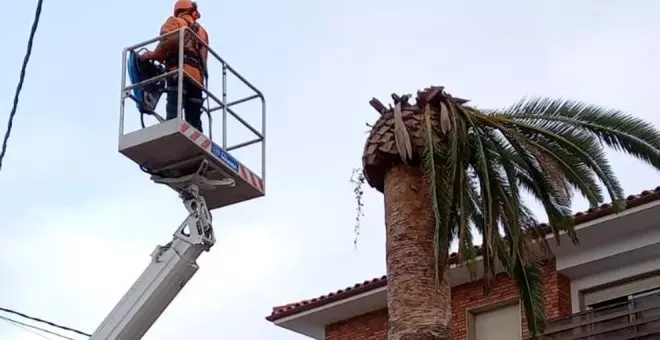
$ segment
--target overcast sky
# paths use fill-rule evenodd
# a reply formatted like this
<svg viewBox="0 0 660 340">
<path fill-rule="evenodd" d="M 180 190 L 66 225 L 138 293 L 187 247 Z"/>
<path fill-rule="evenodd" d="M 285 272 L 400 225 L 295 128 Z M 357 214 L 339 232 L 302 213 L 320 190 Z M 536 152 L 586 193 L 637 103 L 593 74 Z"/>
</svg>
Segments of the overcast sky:
<svg viewBox="0 0 660 340">
<path fill-rule="evenodd" d="M 319 295 L 385 273 L 382 196 L 367 189 L 365 213 L 357 250 L 352 245 L 355 202 L 349 180 L 352 168 L 359 166 L 367 123 L 378 118 L 367 102 L 373 95 L 387 101 L 390 92 L 409 93 L 430 85 L 445 85 L 451 94 L 471 99 L 480 107 L 502 107 L 526 95 L 562 96 L 622 109 L 658 124 L 660 39 L 659 5 L 652 1 L 460 1 L 412 0 L 406 5 L 394 0 L 330 1 L 280 0 L 198 1 L 213 48 L 266 95 L 268 102 L 268 196 L 213 212 L 218 244 L 198 260 L 201 269 L 143 339 L 303 339 L 264 320 L 272 306 Z M 129 160 L 117 152 L 118 107 L 121 48 L 154 36 L 171 10 L 170 1 L 114 1 L 46 0 L 7 156 L 0 174 L 0 305 L 89 332 L 95 329 L 149 262 L 149 255 L 156 244 L 164 244 L 187 214 L 173 190 L 154 184 Z M 16 1 L 3 8 L 4 18 L 0 23 L 4 43 L 0 84 L 0 117 L 3 125 L 10 109 L 36 1 Z M 626 191 L 633 194 L 660 184 L 658 173 L 635 161 L 613 153 L 612 160 Z M 0 321 L 1 340 L 29 340 L 42 338 Z M 218 94 L 220 74 L 211 70 L 211 90 Z M 240 160 L 257 160 L 254 150 Z M 127 112 L 135 124 L 135 112 L 132 105 Z M 246 110 L 245 115 L 255 117 L 257 112 Z"/>
</svg>

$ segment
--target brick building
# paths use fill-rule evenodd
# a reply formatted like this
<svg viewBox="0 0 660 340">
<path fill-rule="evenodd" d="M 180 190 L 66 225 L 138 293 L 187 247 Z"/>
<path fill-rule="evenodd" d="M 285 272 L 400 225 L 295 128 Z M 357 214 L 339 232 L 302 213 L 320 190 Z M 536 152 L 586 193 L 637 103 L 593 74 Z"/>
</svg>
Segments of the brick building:
<svg viewBox="0 0 660 340">
<path fill-rule="evenodd" d="M 546 339 L 660 339 L 660 187 L 628 198 L 627 210 L 614 215 L 609 204 L 575 215 L 580 246 L 576 248 L 564 234 L 558 247 L 552 239 L 553 256 L 545 259 L 544 265 L 546 314 L 550 321 Z M 279 326 L 315 339 L 340 340 L 387 340 L 387 308 L 386 295 L 387 277 L 381 277 L 312 299 L 273 308 L 272 313 L 266 319 Z M 449 260 L 452 289 L 453 332 L 455 340 L 511 340 L 527 338 L 527 329 L 521 309 L 515 284 L 503 273 L 498 274 L 494 288 L 488 296 L 484 296 L 479 276 L 472 281 L 466 267 L 457 264 L 453 253 Z"/>
</svg>

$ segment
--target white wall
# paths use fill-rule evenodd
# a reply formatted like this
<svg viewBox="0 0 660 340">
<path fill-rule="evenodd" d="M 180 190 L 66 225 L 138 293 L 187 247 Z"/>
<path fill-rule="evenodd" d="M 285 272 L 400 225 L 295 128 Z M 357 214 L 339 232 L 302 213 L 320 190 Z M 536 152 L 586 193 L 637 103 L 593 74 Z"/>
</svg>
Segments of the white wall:
<svg viewBox="0 0 660 340">
<path fill-rule="evenodd" d="M 558 271 L 585 265 L 596 261 L 608 258 L 618 255 L 622 255 L 641 248 L 654 245 L 660 245 L 660 228 L 652 228 L 643 230 L 626 237 L 618 237 L 613 241 L 609 241 L 597 247 L 582 249 L 572 254 L 563 256 L 557 255 L 556 267 Z"/>
</svg>

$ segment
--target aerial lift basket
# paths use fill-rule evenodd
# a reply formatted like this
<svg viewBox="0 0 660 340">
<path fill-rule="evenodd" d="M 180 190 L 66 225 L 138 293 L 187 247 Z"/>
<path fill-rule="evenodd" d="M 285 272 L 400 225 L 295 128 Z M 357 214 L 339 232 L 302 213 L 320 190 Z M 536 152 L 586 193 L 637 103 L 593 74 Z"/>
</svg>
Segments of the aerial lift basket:
<svg viewBox="0 0 660 340">
<path fill-rule="evenodd" d="M 179 34 L 179 56 L 183 55 L 183 32 L 196 36 L 193 31 L 186 27 L 177 31 L 125 48 L 122 54 L 122 75 L 119 134 L 119 151 L 136 163 L 146 172 L 178 192 L 181 192 L 190 181 L 162 181 L 162 179 L 182 178 L 197 173 L 208 182 L 229 181 L 234 185 L 226 186 L 201 185 L 199 195 L 204 197 L 210 210 L 263 196 L 265 192 L 265 99 L 261 92 L 230 66 L 211 48 L 207 45 L 209 52 L 209 62 L 219 62 L 222 68 L 222 93 L 220 99 L 207 88 L 203 90 L 207 100 L 213 104 L 203 107 L 203 111 L 208 118 L 208 135 L 202 133 L 183 120 L 182 107 L 183 76 L 189 77 L 183 71 L 183 58 L 179 58 L 179 68 L 173 71 L 165 71 L 151 78 L 137 81 L 132 73 L 131 85 L 127 84 L 127 75 L 136 55 L 147 46 L 171 34 Z M 154 104 L 145 101 L 155 84 L 162 83 L 166 78 L 178 76 L 178 113 L 176 119 L 166 120 L 152 108 Z M 147 113 L 156 118 L 159 123 L 125 134 L 126 102 L 127 97 L 137 103 L 140 114 Z M 261 144 L 261 168 L 258 174 L 244 165 L 231 154 L 232 151 L 254 144 Z M 233 110 L 233 106 L 253 100 L 261 101 L 261 129 L 254 128 Z M 227 120 L 230 115 L 255 135 L 253 138 L 228 147 L 227 143 Z M 253 91 L 252 95 L 227 103 L 227 75 L 235 77 Z M 213 114 L 220 112 L 222 123 L 222 141 L 220 145 L 213 140 L 212 132 Z M 160 94 L 151 93 L 152 97 L 158 98 Z"/>
</svg>

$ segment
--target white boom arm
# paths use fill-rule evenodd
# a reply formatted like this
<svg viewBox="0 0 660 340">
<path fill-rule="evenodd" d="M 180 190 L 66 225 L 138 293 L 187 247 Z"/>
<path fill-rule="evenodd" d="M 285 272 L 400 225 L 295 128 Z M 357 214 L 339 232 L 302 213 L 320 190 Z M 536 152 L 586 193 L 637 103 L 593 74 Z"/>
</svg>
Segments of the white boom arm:
<svg viewBox="0 0 660 340">
<path fill-rule="evenodd" d="M 181 192 L 181 196 L 188 211 L 189 215 L 173 235 L 173 240 L 164 246 L 157 246 L 151 255 L 151 262 L 142 274 L 91 336 L 90 340 L 139 340 L 144 335 L 200 267 L 195 262 L 202 252 L 210 250 L 215 242 L 215 238 L 211 221 L 211 215 L 207 208 L 204 198 L 199 195 L 199 186 L 233 186 L 235 182 L 231 179 L 219 181 L 211 181 L 200 175 L 202 170 L 207 165 L 203 163 L 198 173 L 174 179 L 168 179 L 152 176 L 153 180 L 159 183 L 180 183 L 186 185 Z"/>
</svg>

